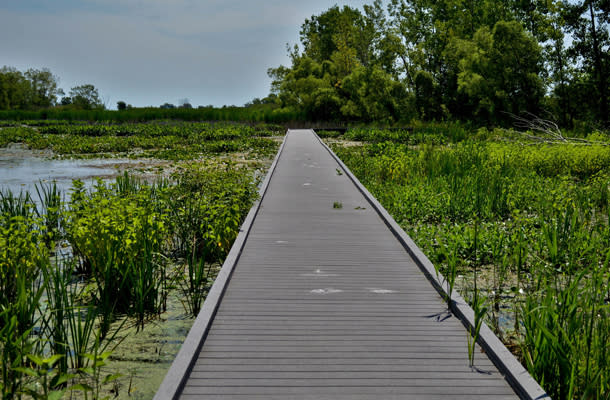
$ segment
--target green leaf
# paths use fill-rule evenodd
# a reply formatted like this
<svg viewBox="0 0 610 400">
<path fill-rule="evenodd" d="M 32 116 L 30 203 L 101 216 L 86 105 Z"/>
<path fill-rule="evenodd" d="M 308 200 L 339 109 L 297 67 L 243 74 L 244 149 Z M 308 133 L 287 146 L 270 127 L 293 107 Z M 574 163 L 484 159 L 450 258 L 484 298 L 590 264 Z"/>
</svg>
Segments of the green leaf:
<svg viewBox="0 0 610 400">
<path fill-rule="evenodd" d="M 61 390 L 63 391 L 54 391 L 48 394 L 47 400 L 60 400 L 62 397 L 65 391 L 66 390 Z"/>
<path fill-rule="evenodd" d="M 46 360 L 44 360 L 41 358 L 33 354 L 28 354 L 27 357 L 29 359 L 37 365 L 41 367 L 42 366 L 43 366 Z"/>
<path fill-rule="evenodd" d="M 63 355 L 57 354 L 43 360 L 47 365 L 51 367 L 60 359 L 64 357 Z"/>
<path fill-rule="evenodd" d="M 19 372 L 29 375 L 33 377 L 37 377 L 41 376 L 38 371 L 25 367 L 16 367 L 12 370 Z"/>
<path fill-rule="evenodd" d="M 52 387 L 56 387 L 68 381 L 76 376 L 75 374 L 59 374 L 54 377 L 51 381 L 51 385 Z"/>
<path fill-rule="evenodd" d="M 86 384 L 79 384 L 81 383 L 71 386 L 70 390 L 78 390 L 86 392 L 92 392 L 93 390 L 94 389 L 90 386 Z"/>
<path fill-rule="evenodd" d="M 115 380 L 116 380 L 124 375 L 122 374 L 119 373 L 115 374 L 110 374 L 105 377 L 103 381 L 103 384 L 106 384 Z"/>
<path fill-rule="evenodd" d="M 93 375 L 95 372 L 93 368 L 91 367 L 82 367 L 84 368 L 80 368 L 79 371 L 84 373 L 88 375 Z"/>
</svg>

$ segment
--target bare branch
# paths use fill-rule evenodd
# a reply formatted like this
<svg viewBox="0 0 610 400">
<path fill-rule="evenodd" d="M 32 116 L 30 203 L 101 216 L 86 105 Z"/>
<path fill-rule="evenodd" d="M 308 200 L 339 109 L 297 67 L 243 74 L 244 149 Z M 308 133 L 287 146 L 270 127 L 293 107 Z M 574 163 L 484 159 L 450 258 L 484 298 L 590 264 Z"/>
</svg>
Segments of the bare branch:
<svg viewBox="0 0 610 400">
<path fill-rule="evenodd" d="M 565 137 L 558 124 L 551 119 L 545 119 L 527 111 L 521 116 L 506 112 L 504 113 L 514 118 L 514 126 L 525 131 L 518 131 L 522 136 L 530 140 L 545 143 L 565 143 L 587 145 L 595 144 L 609 146 L 609 142 L 591 141 L 581 138 Z"/>
</svg>

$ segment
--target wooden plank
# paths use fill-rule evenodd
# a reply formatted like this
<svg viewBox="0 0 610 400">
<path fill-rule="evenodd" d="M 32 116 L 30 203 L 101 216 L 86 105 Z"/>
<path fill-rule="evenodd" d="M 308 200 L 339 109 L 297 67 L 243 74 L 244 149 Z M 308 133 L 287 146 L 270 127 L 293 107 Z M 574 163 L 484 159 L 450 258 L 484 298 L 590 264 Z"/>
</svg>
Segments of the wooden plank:
<svg viewBox="0 0 610 400">
<path fill-rule="evenodd" d="M 229 395 L 278 395 L 276 394 L 311 396 L 311 395 L 328 396 L 334 396 L 338 394 L 367 394 L 370 396 L 378 396 L 380 393 L 392 395 L 421 395 L 428 394 L 435 395 L 452 396 L 459 392 L 461 388 L 457 388 L 449 385 L 429 386 L 400 386 L 396 387 L 370 386 L 359 385 L 354 381 L 355 385 L 322 387 L 316 386 L 290 387 L 280 387 L 270 384 L 267 386 L 245 386 L 235 387 L 228 384 L 217 386 L 186 386 L 183 392 L 185 395 L 193 394 L 205 397 L 209 395 L 218 395 L 222 394 Z M 470 395 L 481 395 L 494 396 L 511 394 L 515 398 L 510 387 L 470 387 L 467 394 Z"/>
<path fill-rule="evenodd" d="M 199 358 L 194 365 L 202 365 L 235 366 L 270 365 L 292 367 L 296 365 L 310 366 L 323 370 L 328 366 L 340 366 L 347 369 L 353 366 L 363 365 L 367 367 L 376 368 L 392 368 L 389 366 L 402 367 L 416 367 L 425 370 L 428 368 L 441 370 L 448 367 L 454 368 L 458 370 L 468 366 L 468 363 L 464 363 L 462 358 L 444 359 L 442 363 L 435 359 L 395 358 L 390 362 L 386 359 L 367 359 L 365 363 L 358 363 L 354 362 L 354 358 L 343 358 L 343 356 L 332 358 L 305 358 L 299 359 L 281 358 L 277 358 L 271 363 L 266 359 L 231 357 L 223 358 Z M 487 373 L 495 374 L 499 372 L 492 368 L 492 362 L 486 358 L 480 357 L 477 366 L 481 368 Z"/>
<path fill-rule="evenodd" d="M 255 400 L 318 400 L 322 399 L 345 400 L 370 400 L 372 395 L 350 394 L 333 394 L 332 397 L 327 397 L 316 395 L 303 394 L 299 395 L 284 394 L 280 395 L 263 395 L 241 394 L 232 394 L 230 397 L 234 399 Z M 442 394 L 438 395 L 422 394 L 408 394 L 390 395 L 384 394 L 383 400 L 446 400 L 447 396 Z M 453 400 L 489 400 L 488 394 L 478 395 L 467 394 L 468 395 L 453 394 L 450 398 Z M 221 395 L 207 394 L 205 398 L 209 400 L 227 400 L 227 395 Z M 509 400 L 514 399 L 514 394 L 500 395 L 495 394 L 492 400 Z M 186 400 L 198 400 L 202 397 L 197 394 L 192 395 L 186 394 L 181 397 Z"/>
<path fill-rule="evenodd" d="M 243 371 L 262 373 L 268 372 L 281 373 L 325 374 L 329 373 L 354 374 L 367 374 L 366 376 L 372 377 L 376 374 L 389 374 L 384 376 L 394 376 L 391 374 L 403 374 L 413 376 L 425 377 L 456 376 L 470 376 L 477 372 L 462 363 L 449 363 L 442 365 L 393 364 L 365 364 L 365 365 L 349 363 L 350 364 L 295 364 L 291 365 L 265 364 L 214 364 L 204 361 L 194 365 L 193 372 L 207 372 L 213 374 L 230 374 Z M 489 374 L 481 374 L 481 379 L 487 379 L 492 377 L 496 374 L 491 373 Z"/>
<path fill-rule="evenodd" d="M 458 378 L 443 378 L 439 379 L 427 378 L 410 378 L 403 376 L 392 378 L 353 377 L 347 378 L 338 378 L 331 374 L 324 377 L 305 376 L 300 372 L 284 378 L 267 374 L 261 377 L 253 377 L 254 373 L 246 373 L 234 378 L 221 377 L 207 378 L 201 378 L 199 373 L 192 373 L 189 386 L 206 387 L 220 387 L 224 386 L 232 388 L 261 386 L 266 387 L 270 386 L 279 388 L 294 387 L 352 387 L 356 386 L 365 387 L 381 387 L 385 388 L 398 387 L 422 387 L 426 388 L 445 385 L 453 387 L 456 392 L 460 388 L 492 388 L 505 393 L 512 392 L 502 381 L 494 378 L 484 379 L 480 377 Z"/>
</svg>

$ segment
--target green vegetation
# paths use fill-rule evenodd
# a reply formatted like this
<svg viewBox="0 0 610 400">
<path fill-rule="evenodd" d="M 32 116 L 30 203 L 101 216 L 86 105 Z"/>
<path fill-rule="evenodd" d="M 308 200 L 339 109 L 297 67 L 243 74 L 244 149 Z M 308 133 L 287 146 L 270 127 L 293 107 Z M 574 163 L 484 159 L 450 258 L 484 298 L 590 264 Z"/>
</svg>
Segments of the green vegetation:
<svg viewBox="0 0 610 400">
<path fill-rule="evenodd" d="M 166 102 L 158 107 L 135 108 L 121 100 L 117 102 L 117 111 L 107 111 L 95 86 L 87 84 L 72 87 L 67 96 L 58 86 L 58 79 L 48 69 L 20 71 L 6 66 L 0 69 L 0 120 L 47 119 L 140 122 L 163 119 L 198 121 L 210 120 L 259 121 L 282 123 L 301 121 L 331 121 L 344 123 L 371 123 L 394 124 L 415 121 L 473 121 L 484 126 L 508 126 L 514 122 L 514 117 L 530 113 L 548 118 L 567 128 L 601 128 L 608 123 L 608 107 L 610 59 L 608 55 L 610 14 L 606 0 L 497 1 L 433 0 L 373 0 L 361 9 L 335 6 L 305 20 L 301 26 L 299 44 L 289 48 L 290 66 L 280 66 L 267 70 L 272 81 L 270 94 L 262 99 L 254 99 L 241 107 L 193 107 L 185 98 L 179 107 Z"/>
<path fill-rule="evenodd" d="M 75 157 L 107 157 L 126 156 L 138 158 L 155 158 L 173 160 L 197 159 L 206 155 L 233 152 L 247 152 L 267 156 L 275 152 L 276 142 L 268 137 L 284 134 L 283 128 L 276 125 L 259 125 L 251 126 L 232 123 L 202 123 L 167 122 L 163 123 L 119 124 L 99 124 L 77 123 L 73 124 L 51 123 L 35 127 L 29 126 L 7 127 L 0 130 L 0 146 L 5 146 L 11 143 L 23 143 L 32 149 L 50 149 L 55 155 Z"/>
<path fill-rule="evenodd" d="M 415 241 L 444 275 L 451 290 L 455 286 L 473 306 L 476 326 L 484 318 L 552 397 L 558 399 L 587 398 L 607 398 L 609 394 L 610 370 L 608 347 L 610 340 L 610 223 L 610 146 L 606 145 L 610 138 L 599 132 L 589 136 L 590 142 L 541 143 L 511 132 L 481 130 L 464 135 L 464 126 L 449 124 L 443 129 L 438 125 L 426 131 L 354 131 L 345 133 L 344 138 L 385 139 L 365 142 L 360 146 L 343 146 L 334 139 L 334 150 Z M 473 348 L 469 347 L 472 364 L 474 360 Z M 476 338 L 478 325 L 471 333 Z"/>
<path fill-rule="evenodd" d="M 191 161 L 176 163 L 169 172 L 152 180 L 125 173 L 111 182 L 98 181 L 88 190 L 81 181 L 74 181 L 70 193 L 61 193 L 53 182 L 36 186 L 37 201 L 29 194 L 0 190 L 0 345 L 1 368 L 0 389 L 3 399 L 34 398 L 60 398 L 64 395 L 88 398 L 103 398 L 111 390 L 117 390 L 118 373 L 112 371 L 112 353 L 124 338 L 124 332 L 132 325 L 144 335 L 148 321 L 155 320 L 164 312 L 170 296 L 180 296 L 187 315 L 196 315 L 257 194 L 255 170 L 277 150 L 277 143 L 267 137 L 280 133 L 265 126 L 244 126 L 236 124 L 190 124 L 165 122 L 154 124 L 109 125 L 105 124 L 41 124 L 37 127 L 11 127 L 0 130 L 1 145 L 17 142 L 63 154 L 101 154 L 94 151 L 135 153 L 133 146 L 149 143 L 149 150 L 173 160 L 183 156 Z M 244 159 L 238 164 L 229 158 L 229 152 L 238 151 L 254 156 L 254 163 Z"/>
<path fill-rule="evenodd" d="M 235 121 L 281 123 L 306 120 L 302 112 L 280 109 L 276 106 L 264 106 L 259 107 L 255 106 L 245 107 L 230 106 L 221 108 L 207 107 L 189 109 L 181 108 L 168 109 L 160 108 L 133 108 L 119 111 L 99 109 L 81 109 L 62 107 L 34 110 L 0 110 L 0 123 L 14 123 L 4 121 L 32 121 L 37 120 L 108 122 L 112 121 L 121 122 L 144 122 L 162 120 L 200 121 Z"/>
<path fill-rule="evenodd" d="M 571 127 L 583 124 L 602 124 L 608 121 L 609 61 L 607 56 L 609 15 L 607 2 L 601 1 L 568 1 L 562 0 L 523 2 L 432 0 L 375 0 L 361 9 L 335 6 L 304 21 L 300 33 L 300 45 L 289 49 L 290 65 L 270 69 L 268 73 L 272 80 L 272 94 L 281 109 L 303 112 L 309 120 L 327 120 L 390 123 L 418 120 L 473 121 L 487 125 L 506 125 L 512 123 L 512 116 L 528 112 L 541 115 L 546 111 L 563 126 Z"/>
</svg>

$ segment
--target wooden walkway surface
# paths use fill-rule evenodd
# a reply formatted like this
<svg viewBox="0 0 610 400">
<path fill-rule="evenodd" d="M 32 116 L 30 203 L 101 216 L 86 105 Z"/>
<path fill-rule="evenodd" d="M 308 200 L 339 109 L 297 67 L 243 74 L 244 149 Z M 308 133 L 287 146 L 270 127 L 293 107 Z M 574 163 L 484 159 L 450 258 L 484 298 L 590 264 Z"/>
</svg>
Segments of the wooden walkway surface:
<svg viewBox="0 0 610 400">
<path fill-rule="evenodd" d="M 479 372 L 468 367 L 467 334 L 461 320 L 445 313 L 446 305 L 423 272 L 389 228 L 387 224 L 312 131 L 289 131 L 268 186 L 231 274 L 227 276 L 224 290 L 218 294 L 216 308 L 209 313 L 202 343 L 190 364 L 168 374 L 156 398 L 211 399 L 511 399 L 520 398 L 483 351 L 477 350 L 475 364 Z M 179 375 L 186 373 L 181 384 Z M 170 393 L 177 385 L 182 387 Z"/>
</svg>

